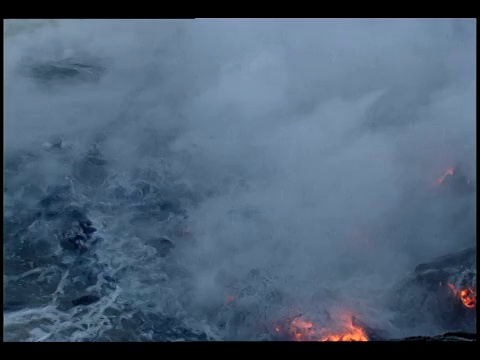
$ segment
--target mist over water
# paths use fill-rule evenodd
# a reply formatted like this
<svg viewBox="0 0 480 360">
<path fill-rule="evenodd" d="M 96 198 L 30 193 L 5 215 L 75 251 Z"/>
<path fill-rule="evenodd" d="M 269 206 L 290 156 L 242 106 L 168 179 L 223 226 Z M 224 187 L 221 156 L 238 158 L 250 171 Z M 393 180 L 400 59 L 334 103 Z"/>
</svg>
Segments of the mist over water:
<svg viewBox="0 0 480 360">
<path fill-rule="evenodd" d="M 69 186 L 67 202 L 85 208 L 102 239 L 84 255 L 69 255 L 52 235 L 46 238 L 53 254 L 70 259 L 56 264 L 41 260 L 31 268 L 6 260 L 4 280 L 32 271 L 53 277 L 54 288 L 42 300 L 5 315 L 6 337 L 15 340 L 119 340 L 116 321 L 123 317 L 130 320 L 137 309 L 174 319 L 182 326 L 217 340 L 268 340 L 276 323 L 300 314 L 315 321 L 335 324 L 336 317 L 348 312 L 396 337 L 441 331 L 437 325 L 402 327 L 395 323 L 396 314 L 387 300 L 390 289 L 419 263 L 476 245 L 475 195 L 444 195 L 434 183 L 448 168 L 459 168 L 472 183 L 476 183 L 476 44 L 475 19 L 200 19 L 196 20 L 61 20 L 27 31 L 5 31 L 5 215 L 28 216 L 55 185 Z M 86 309 L 61 307 L 69 279 L 79 258 L 86 259 L 88 269 L 101 268 L 84 290 L 95 290 L 102 299 Z M 57 77 L 38 65 L 66 61 L 81 75 Z M 166 235 L 175 246 L 167 256 L 159 256 L 163 250 L 158 239 Z M 20 241 L 18 236 L 5 237 L 5 249 Z M 63 138 L 61 152 L 48 147 Z M 115 285 L 108 289 L 106 276 L 117 279 Z M 90 155 L 98 162 L 85 164 Z"/>
</svg>

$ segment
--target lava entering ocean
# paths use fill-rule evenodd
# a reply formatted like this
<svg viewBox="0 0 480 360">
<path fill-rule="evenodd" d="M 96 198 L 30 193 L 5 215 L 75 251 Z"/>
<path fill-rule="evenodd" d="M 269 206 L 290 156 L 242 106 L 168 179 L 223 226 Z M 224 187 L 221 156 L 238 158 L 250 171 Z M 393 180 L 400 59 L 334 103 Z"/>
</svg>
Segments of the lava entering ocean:
<svg viewBox="0 0 480 360">
<path fill-rule="evenodd" d="M 317 327 L 313 322 L 297 319 L 292 320 L 288 332 L 294 341 L 318 341 L 323 342 L 328 341 L 332 341 L 336 342 L 341 341 L 360 341 L 364 342 L 369 340 L 365 330 L 353 324 L 351 317 L 342 327 L 342 331 L 334 331 L 329 329 Z M 277 332 L 282 332 L 282 328 L 276 325 L 275 330 Z"/>
<path fill-rule="evenodd" d="M 450 283 L 449 282 L 448 286 L 453 292 L 455 296 L 458 296 L 459 298 L 466 307 L 472 309 L 476 308 L 476 292 L 474 288 L 470 287 L 468 287 L 464 289 L 459 290 L 454 284 Z"/>
<path fill-rule="evenodd" d="M 369 340 L 365 332 L 361 327 L 354 326 L 351 322 L 345 332 L 341 333 L 331 334 L 322 338 L 320 341 L 358 341 L 365 342 Z"/>
</svg>

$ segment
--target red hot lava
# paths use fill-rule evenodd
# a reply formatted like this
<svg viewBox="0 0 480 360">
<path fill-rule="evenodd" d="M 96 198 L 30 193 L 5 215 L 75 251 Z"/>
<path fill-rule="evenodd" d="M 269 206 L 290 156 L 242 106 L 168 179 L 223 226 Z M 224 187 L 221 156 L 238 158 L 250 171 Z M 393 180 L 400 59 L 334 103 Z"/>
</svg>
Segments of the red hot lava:
<svg viewBox="0 0 480 360">
<path fill-rule="evenodd" d="M 336 342 L 341 341 L 363 341 L 361 342 L 369 341 L 368 337 L 363 329 L 354 325 L 350 318 L 343 326 L 342 331 L 336 331 L 318 327 L 312 322 L 299 319 L 294 319 L 291 323 L 289 329 L 289 333 L 292 337 L 294 341 L 318 341 L 323 342 L 328 341 L 332 341 Z M 282 332 L 282 330 L 279 326 L 275 326 L 275 332 Z"/>
<path fill-rule="evenodd" d="M 365 342 L 369 340 L 364 330 L 359 327 L 354 326 L 351 322 L 348 327 L 344 332 L 340 333 L 333 333 L 324 337 L 319 341 L 332 341 L 336 342 L 341 341 L 350 341 Z"/>
<path fill-rule="evenodd" d="M 441 177 L 436 180 L 435 184 L 439 185 L 443 183 L 447 177 L 448 176 L 453 176 L 455 173 L 455 169 L 453 168 L 449 168 Z"/>
<path fill-rule="evenodd" d="M 474 288 L 470 287 L 465 288 L 460 290 L 456 288 L 454 284 L 450 283 L 449 282 L 448 287 L 451 289 L 455 296 L 459 297 L 459 298 L 466 307 L 472 309 L 476 308 L 476 292 Z"/>
</svg>

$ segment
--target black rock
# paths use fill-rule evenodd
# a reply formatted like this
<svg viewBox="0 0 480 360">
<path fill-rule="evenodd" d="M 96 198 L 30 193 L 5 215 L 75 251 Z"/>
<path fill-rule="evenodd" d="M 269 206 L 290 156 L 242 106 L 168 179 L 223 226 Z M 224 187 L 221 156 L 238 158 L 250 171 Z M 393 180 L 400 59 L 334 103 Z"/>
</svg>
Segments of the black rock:
<svg viewBox="0 0 480 360">
<path fill-rule="evenodd" d="M 445 271 L 449 272 L 453 272 L 457 269 L 464 267 L 471 267 L 475 266 L 476 262 L 476 248 L 470 248 L 451 254 L 450 254 L 439 257 L 428 263 L 424 263 L 417 266 L 414 271 L 417 275 L 429 270 Z"/>
<path fill-rule="evenodd" d="M 424 336 L 408 337 L 398 341 L 476 341 L 477 336 L 475 333 L 455 332 L 450 333 L 446 333 L 442 335 L 434 336 Z"/>
<path fill-rule="evenodd" d="M 98 230 L 94 227 L 82 227 L 83 232 L 88 235 L 89 235 L 97 231 Z"/>
<path fill-rule="evenodd" d="M 160 204 L 160 209 L 164 211 L 169 211 L 173 212 L 176 208 L 174 204 L 172 202 L 168 201 L 165 201 Z"/>
<path fill-rule="evenodd" d="M 100 299 L 100 297 L 96 295 L 90 294 L 89 295 L 85 295 L 80 297 L 73 300 L 72 301 L 73 306 L 86 305 L 84 306 L 89 305 L 98 302 Z"/>
</svg>

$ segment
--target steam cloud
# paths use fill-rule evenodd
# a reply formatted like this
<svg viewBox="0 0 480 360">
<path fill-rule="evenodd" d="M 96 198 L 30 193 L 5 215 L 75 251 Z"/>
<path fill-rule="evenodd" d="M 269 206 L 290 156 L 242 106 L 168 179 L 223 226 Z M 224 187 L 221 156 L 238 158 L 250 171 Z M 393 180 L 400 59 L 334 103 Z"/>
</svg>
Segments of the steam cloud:
<svg viewBox="0 0 480 360">
<path fill-rule="evenodd" d="M 64 20 L 33 31 L 5 38 L 5 149 L 7 158 L 24 149 L 35 148 L 59 135 L 74 144 L 72 163 L 97 142 L 110 174 L 129 174 L 142 168 L 161 174 L 154 184 L 184 200 L 191 239 L 176 242 L 176 265 L 190 274 L 188 284 L 171 276 L 169 288 L 181 304 L 171 309 L 152 288 L 161 286 L 154 273 L 131 271 L 121 286 L 134 292 L 145 278 L 151 277 L 151 300 L 177 315 L 186 313 L 218 325 L 223 320 L 237 325 L 225 338 L 247 338 L 253 336 L 247 321 L 218 313 L 234 283 L 245 281 L 256 295 L 239 300 L 239 308 L 272 320 L 298 312 L 313 317 L 346 309 L 387 328 L 390 314 L 383 296 L 389 287 L 421 261 L 475 244 L 475 204 L 471 197 L 458 197 L 432 201 L 426 194 L 433 191 L 435 180 L 448 168 L 459 165 L 471 181 L 476 182 L 476 121 L 475 20 L 423 19 L 243 19 L 215 20 L 202 19 L 180 21 L 158 20 Z M 70 56 L 101 61 L 105 71 L 96 83 L 36 85 L 27 71 L 31 63 L 56 60 Z M 70 164 L 43 157 L 40 165 L 28 171 L 45 187 L 68 177 Z M 115 216 L 112 236 L 123 237 L 128 231 L 119 211 Z M 286 300 L 276 309 L 268 298 L 274 292 Z M 148 227 L 137 231 L 138 237 L 163 235 Z M 118 246 L 117 255 L 134 257 L 137 249 L 131 250 Z M 107 201 L 103 195 L 90 191 L 91 202 Z M 256 270 L 268 284 L 253 285 Z"/>
</svg>

